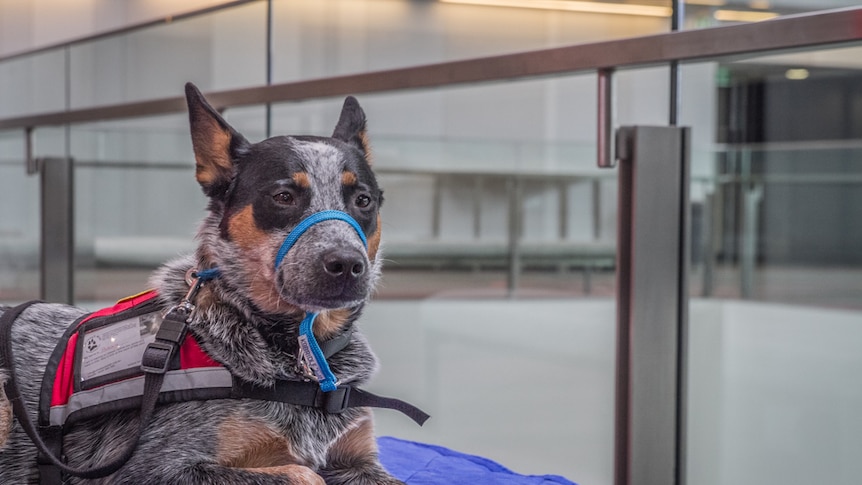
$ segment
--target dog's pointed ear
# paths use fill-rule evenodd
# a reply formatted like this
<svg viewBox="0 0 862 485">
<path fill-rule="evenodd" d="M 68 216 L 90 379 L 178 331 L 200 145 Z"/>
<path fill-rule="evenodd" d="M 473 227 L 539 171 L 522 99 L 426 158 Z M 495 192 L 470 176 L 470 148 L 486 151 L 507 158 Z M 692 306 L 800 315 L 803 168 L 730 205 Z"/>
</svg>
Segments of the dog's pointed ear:
<svg viewBox="0 0 862 485">
<path fill-rule="evenodd" d="M 234 160 L 239 152 L 247 147 L 248 143 L 243 136 L 231 127 L 213 107 L 209 104 L 195 85 L 188 82 L 185 87 L 186 100 L 188 105 L 191 135 L 196 164 L 196 178 L 208 197 L 217 197 L 223 195 L 227 190 L 235 174 Z"/>
<path fill-rule="evenodd" d="M 346 142 L 358 148 L 363 152 L 368 163 L 371 164 L 372 160 L 370 146 L 367 136 L 366 125 L 366 115 L 356 99 L 352 96 L 348 96 L 345 100 L 339 120 L 333 133 L 332 138 L 338 139 Z"/>
</svg>

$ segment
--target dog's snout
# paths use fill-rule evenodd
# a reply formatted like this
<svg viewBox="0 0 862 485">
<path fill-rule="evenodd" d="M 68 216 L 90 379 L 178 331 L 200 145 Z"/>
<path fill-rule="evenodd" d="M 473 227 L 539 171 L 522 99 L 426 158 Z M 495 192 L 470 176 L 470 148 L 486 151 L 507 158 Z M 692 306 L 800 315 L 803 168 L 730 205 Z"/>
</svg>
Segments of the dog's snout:
<svg viewBox="0 0 862 485">
<path fill-rule="evenodd" d="M 357 278 L 364 274 L 365 270 L 365 264 L 363 256 L 359 253 L 355 251 L 338 250 L 327 253 L 323 258 L 323 264 L 325 272 L 332 277 L 341 278 Z"/>
</svg>

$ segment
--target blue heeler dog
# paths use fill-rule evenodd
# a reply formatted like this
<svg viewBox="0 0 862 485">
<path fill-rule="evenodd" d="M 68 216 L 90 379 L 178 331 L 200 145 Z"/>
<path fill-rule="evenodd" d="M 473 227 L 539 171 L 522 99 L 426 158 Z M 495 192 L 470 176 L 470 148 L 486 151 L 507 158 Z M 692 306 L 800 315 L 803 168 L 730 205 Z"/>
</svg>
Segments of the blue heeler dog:
<svg viewBox="0 0 862 485">
<path fill-rule="evenodd" d="M 208 356 L 229 371 L 230 379 L 261 390 L 283 381 L 310 382 L 309 368 L 300 351 L 300 325 L 310 313 L 316 314 L 312 335 L 321 342 L 343 337 L 343 347 L 328 358 L 328 367 L 342 385 L 359 386 L 375 373 L 377 361 L 355 323 L 379 279 L 382 193 L 372 172 L 365 115 L 355 98 L 347 97 L 332 137 L 278 136 L 253 144 L 232 128 L 190 83 L 186 90 L 198 182 L 209 199 L 208 213 L 200 228 L 196 253 L 168 263 L 155 272 L 150 282 L 158 292 L 158 306 L 165 311 L 178 305 L 190 294 L 188 273 L 217 268 L 218 276 L 205 282 L 194 295 L 186 329 Z M 330 413 L 315 407 L 262 399 L 220 398 L 174 402 L 157 406 L 130 459 L 111 475 L 89 480 L 63 474 L 66 483 L 189 484 L 400 484 L 378 462 L 371 411 L 365 404 Z M 68 326 L 86 312 L 63 305 L 38 303 L 26 309 L 15 321 L 6 343 L 13 352 L 17 387 L 34 421 L 43 378 L 49 357 Z M 139 411 L 127 410 L 91 417 L 64 427 L 62 437 L 63 458 L 68 466 L 87 469 L 112 460 L 130 445 L 138 427 Z M 37 450 L 13 414 L 10 399 L 0 395 L 0 484 L 38 483 Z M 284 253 L 285 238 L 312 214 L 335 211 L 349 215 L 348 220 L 326 220 L 306 227 L 303 235 Z M 3 362 L 0 379 L 9 388 L 10 362 Z"/>
</svg>

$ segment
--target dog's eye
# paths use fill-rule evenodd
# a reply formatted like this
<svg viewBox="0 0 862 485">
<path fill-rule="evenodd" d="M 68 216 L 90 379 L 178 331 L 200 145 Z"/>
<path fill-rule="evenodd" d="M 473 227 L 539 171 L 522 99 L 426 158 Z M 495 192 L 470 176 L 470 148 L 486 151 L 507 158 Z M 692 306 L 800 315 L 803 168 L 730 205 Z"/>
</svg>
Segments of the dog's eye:
<svg viewBox="0 0 862 485">
<path fill-rule="evenodd" d="M 289 206 L 295 204 L 295 198 L 291 193 L 287 192 L 282 192 L 273 196 L 273 199 L 277 204 Z"/>
<path fill-rule="evenodd" d="M 363 208 L 368 207 L 371 202 L 371 198 L 367 195 L 363 194 L 357 197 L 355 203 L 357 207 Z"/>
</svg>

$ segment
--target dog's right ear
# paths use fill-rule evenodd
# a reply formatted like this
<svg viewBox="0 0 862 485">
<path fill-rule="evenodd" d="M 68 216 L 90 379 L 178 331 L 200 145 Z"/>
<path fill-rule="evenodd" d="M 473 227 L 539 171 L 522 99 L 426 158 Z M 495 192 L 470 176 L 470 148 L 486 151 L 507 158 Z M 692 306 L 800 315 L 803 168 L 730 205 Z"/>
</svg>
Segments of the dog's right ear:
<svg viewBox="0 0 862 485">
<path fill-rule="evenodd" d="M 367 135 L 366 120 L 365 113 L 354 96 L 349 96 L 345 99 L 339 120 L 334 130 L 332 137 L 343 141 L 354 146 L 362 151 L 368 163 L 372 164 L 372 158 L 370 146 Z"/>
<path fill-rule="evenodd" d="M 219 197 L 225 194 L 235 174 L 234 162 L 236 155 L 244 149 L 248 144 L 244 137 L 231 127 L 213 107 L 209 104 L 195 85 L 188 82 L 185 87 L 186 100 L 188 105 L 191 135 L 196 163 L 196 178 L 202 187 L 206 195 L 210 197 Z"/>
</svg>

